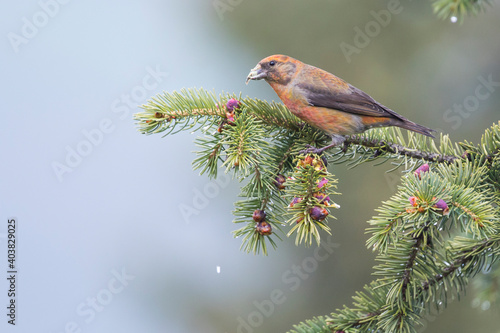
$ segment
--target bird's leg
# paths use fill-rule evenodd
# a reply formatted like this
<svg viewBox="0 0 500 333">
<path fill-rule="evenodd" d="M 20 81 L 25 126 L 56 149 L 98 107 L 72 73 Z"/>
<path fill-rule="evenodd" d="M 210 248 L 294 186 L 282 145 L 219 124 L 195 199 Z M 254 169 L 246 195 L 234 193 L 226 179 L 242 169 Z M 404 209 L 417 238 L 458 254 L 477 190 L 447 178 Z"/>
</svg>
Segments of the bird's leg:
<svg viewBox="0 0 500 333">
<path fill-rule="evenodd" d="M 332 142 L 331 144 L 321 148 L 316 148 L 312 146 L 308 145 L 306 145 L 307 149 L 300 151 L 301 154 L 315 154 L 320 155 L 326 150 L 337 146 L 341 144 L 346 140 L 346 136 L 336 135 L 332 135 Z"/>
</svg>

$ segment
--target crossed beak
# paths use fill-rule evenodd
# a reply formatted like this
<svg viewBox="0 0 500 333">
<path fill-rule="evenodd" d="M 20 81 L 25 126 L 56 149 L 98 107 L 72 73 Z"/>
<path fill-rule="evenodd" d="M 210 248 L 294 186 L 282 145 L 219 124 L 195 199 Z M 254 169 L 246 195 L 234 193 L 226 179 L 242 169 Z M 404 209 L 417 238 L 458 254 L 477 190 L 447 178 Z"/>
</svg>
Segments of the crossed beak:
<svg viewBox="0 0 500 333">
<path fill-rule="evenodd" d="M 247 77 L 246 82 L 247 85 L 250 80 L 258 80 L 263 79 L 267 76 L 266 72 L 264 72 L 259 63 L 257 66 L 252 69 Z"/>
</svg>

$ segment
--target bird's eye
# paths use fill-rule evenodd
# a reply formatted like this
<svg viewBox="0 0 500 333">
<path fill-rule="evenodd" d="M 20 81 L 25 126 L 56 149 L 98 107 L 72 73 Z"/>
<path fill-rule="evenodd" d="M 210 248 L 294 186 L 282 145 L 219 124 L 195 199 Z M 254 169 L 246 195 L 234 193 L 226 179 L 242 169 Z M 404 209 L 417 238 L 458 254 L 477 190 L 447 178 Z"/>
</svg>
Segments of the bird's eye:
<svg viewBox="0 0 500 333">
<path fill-rule="evenodd" d="M 269 62 L 270 67 L 271 66 L 274 66 L 276 63 L 277 62 L 273 60 Z"/>
</svg>

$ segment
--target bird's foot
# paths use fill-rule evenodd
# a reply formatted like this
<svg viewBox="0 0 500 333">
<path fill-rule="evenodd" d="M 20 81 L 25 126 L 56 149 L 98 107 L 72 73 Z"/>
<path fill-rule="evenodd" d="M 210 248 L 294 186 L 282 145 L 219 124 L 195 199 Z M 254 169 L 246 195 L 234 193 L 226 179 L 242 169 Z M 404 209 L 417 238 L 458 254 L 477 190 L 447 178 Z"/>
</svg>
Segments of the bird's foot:
<svg viewBox="0 0 500 333">
<path fill-rule="evenodd" d="M 343 143 L 347 139 L 343 136 L 337 135 L 336 136 L 332 136 L 332 142 L 331 144 L 321 148 L 317 148 L 310 145 L 306 144 L 306 149 L 299 152 L 301 154 L 315 154 L 320 155 L 325 151 L 331 148 L 338 146 Z"/>
<path fill-rule="evenodd" d="M 299 151 L 299 153 L 303 155 L 311 154 L 315 154 L 319 155 L 323 153 L 324 149 L 322 148 L 317 148 L 308 144 L 305 145 L 306 149 Z"/>
</svg>

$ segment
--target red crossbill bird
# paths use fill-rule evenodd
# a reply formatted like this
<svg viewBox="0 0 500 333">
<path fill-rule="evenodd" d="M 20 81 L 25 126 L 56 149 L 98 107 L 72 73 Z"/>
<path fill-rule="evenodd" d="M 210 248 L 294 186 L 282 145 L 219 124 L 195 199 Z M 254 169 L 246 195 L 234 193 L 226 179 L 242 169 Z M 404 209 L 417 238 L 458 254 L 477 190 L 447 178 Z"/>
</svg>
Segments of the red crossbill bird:
<svg viewBox="0 0 500 333">
<path fill-rule="evenodd" d="M 250 72 L 246 81 L 263 79 L 271 86 L 288 109 L 298 117 L 307 123 L 323 131 L 332 138 L 332 144 L 315 152 L 320 153 L 326 149 L 340 144 L 345 140 L 345 136 L 360 133 L 375 127 L 397 126 L 409 130 L 431 137 L 433 130 L 413 122 L 409 120 L 376 101 L 363 91 L 351 85 L 335 75 L 285 55 L 272 55 L 260 61 Z"/>
</svg>

